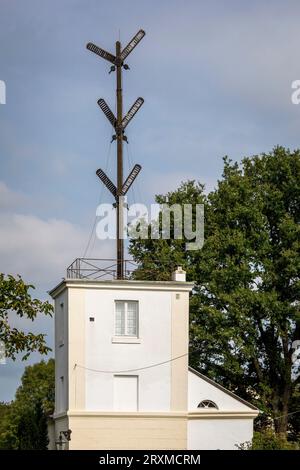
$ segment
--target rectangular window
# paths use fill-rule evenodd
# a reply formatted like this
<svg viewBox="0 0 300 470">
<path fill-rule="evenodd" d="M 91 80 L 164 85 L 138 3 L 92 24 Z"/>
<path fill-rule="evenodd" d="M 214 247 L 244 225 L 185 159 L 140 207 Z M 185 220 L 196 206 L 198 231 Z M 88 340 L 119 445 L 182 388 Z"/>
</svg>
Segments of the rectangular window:
<svg viewBox="0 0 300 470">
<path fill-rule="evenodd" d="M 57 412 L 59 412 L 64 411 L 65 407 L 65 395 L 64 382 L 64 378 L 62 375 L 59 379 L 58 384 L 57 403 Z"/>
<path fill-rule="evenodd" d="M 64 303 L 62 302 L 60 303 L 59 326 L 59 346 L 63 346 L 64 345 L 65 325 L 65 318 L 64 307 Z"/>
<path fill-rule="evenodd" d="M 131 336 L 138 337 L 138 301 L 115 301 L 115 336 Z"/>
<path fill-rule="evenodd" d="M 113 389 L 114 405 L 114 411 L 138 411 L 138 376 L 115 375 L 113 384 L 114 390 Z"/>
</svg>

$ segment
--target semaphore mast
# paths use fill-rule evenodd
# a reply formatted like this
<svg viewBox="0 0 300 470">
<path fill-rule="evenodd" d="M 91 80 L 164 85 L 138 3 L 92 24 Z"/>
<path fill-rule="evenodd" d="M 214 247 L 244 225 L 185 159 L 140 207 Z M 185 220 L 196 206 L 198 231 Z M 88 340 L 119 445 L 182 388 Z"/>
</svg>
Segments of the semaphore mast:
<svg viewBox="0 0 300 470">
<path fill-rule="evenodd" d="M 98 104 L 105 115 L 113 127 L 115 131 L 112 139 L 117 141 L 117 186 L 112 182 L 103 170 L 99 169 L 95 172 L 102 182 L 108 189 L 115 198 L 116 215 L 117 219 L 116 228 L 117 250 L 117 279 L 124 279 L 124 247 L 123 198 L 131 186 L 141 169 L 140 165 L 136 164 L 124 182 L 123 179 L 123 141 L 127 142 L 127 138 L 125 134 L 125 129 L 144 102 L 143 98 L 139 97 L 132 106 L 123 118 L 122 74 L 122 68 L 129 71 L 129 67 L 124 61 L 145 35 L 145 31 L 140 30 L 132 39 L 122 51 L 120 40 L 116 42 L 116 50 L 115 55 L 108 52 L 92 43 L 88 43 L 86 48 L 112 64 L 109 73 L 116 72 L 116 90 L 117 116 L 115 116 L 103 98 L 98 100 Z"/>
</svg>

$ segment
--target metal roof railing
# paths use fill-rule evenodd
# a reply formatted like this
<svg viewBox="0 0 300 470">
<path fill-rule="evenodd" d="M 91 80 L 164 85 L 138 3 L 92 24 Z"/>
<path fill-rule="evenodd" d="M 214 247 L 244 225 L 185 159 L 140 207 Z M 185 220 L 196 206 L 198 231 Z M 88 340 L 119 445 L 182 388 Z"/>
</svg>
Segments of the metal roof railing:
<svg viewBox="0 0 300 470">
<path fill-rule="evenodd" d="M 107 259 L 85 258 L 76 258 L 72 263 L 67 269 L 67 279 L 89 279 L 93 280 L 108 279 L 117 279 L 118 263 L 116 259 Z M 124 260 L 124 279 L 131 279 L 133 271 L 138 267 L 137 263 L 131 260 Z"/>
</svg>

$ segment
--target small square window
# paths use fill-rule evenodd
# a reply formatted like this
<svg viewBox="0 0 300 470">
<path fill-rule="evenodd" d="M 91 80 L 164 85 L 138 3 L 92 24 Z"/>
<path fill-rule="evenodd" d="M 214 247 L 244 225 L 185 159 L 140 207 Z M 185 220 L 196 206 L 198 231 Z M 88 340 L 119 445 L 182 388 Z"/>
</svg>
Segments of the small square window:
<svg viewBox="0 0 300 470">
<path fill-rule="evenodd" d="M 115 301 L 115 336 L 125 336 L 138 337 L 138 301 L 121 301 L 117 300 L 119 301 Z"/>
</svg>

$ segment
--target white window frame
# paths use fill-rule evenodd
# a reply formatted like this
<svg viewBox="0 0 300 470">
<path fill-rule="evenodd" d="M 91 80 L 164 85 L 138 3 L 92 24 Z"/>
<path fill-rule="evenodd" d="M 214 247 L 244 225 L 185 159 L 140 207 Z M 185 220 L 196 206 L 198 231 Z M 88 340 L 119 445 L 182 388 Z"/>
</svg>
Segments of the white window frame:
<svg viewBox="0 0 300 470">
<path fill-rule="evenodd" d="M 136 339 L 139 338 L 139 301 L 135 300 L 125 300 L 119 299 L 114 301 L 114 334 L 115 334 L 114 338 L 128 338 L 128 339 L 132 338 Z M 136 335 L 128 334 L 128 303 L 134 303 L 137 305 L 136 324 Z M 124 334 L 118 334 L 116 331 L 116 316 L 117 310 L 116 312 L 117 303 L 124 303 L 125 308 L 124 309 L 124 320 L 125 330 Z"/>
</svg>

